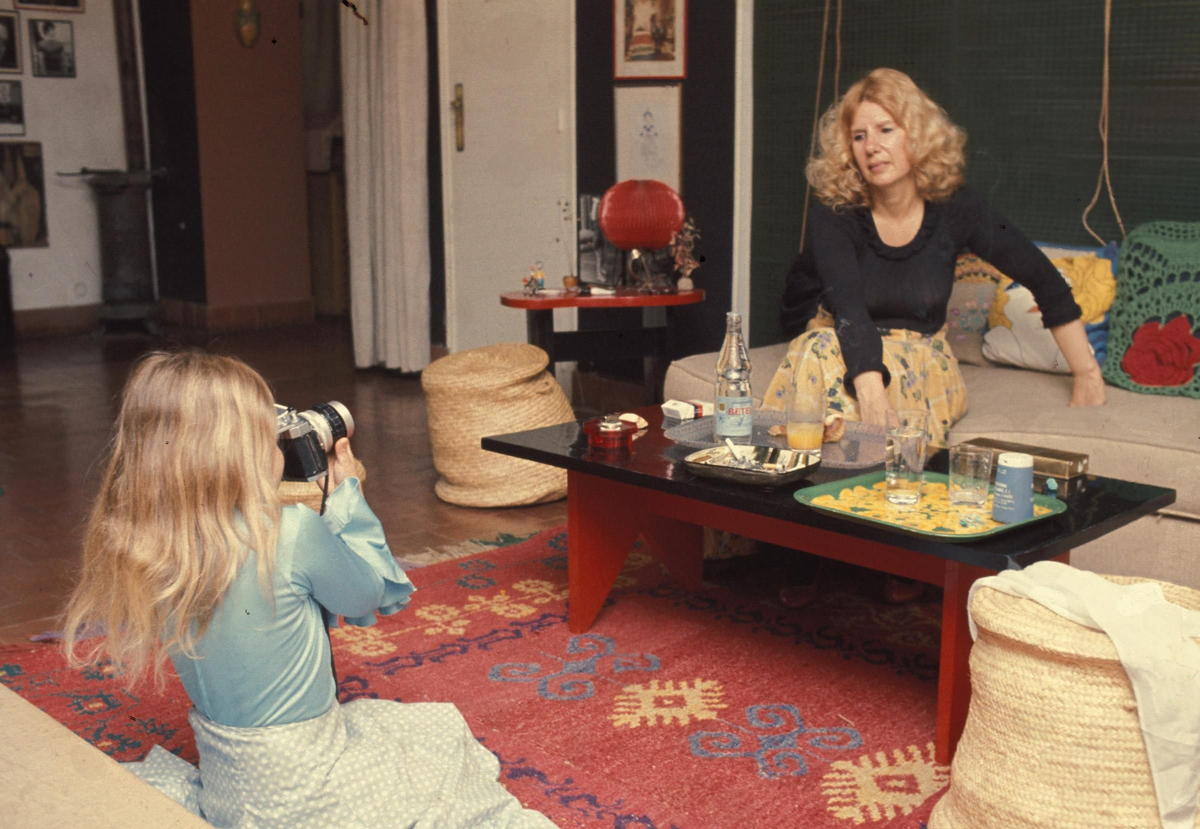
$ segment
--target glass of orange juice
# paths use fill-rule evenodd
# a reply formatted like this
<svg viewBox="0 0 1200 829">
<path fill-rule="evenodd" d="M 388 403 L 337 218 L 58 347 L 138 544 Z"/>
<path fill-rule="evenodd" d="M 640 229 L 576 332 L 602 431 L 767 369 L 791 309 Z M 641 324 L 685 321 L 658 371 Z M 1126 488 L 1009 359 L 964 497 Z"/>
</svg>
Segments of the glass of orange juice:
<svg viewBox="0 0 1200 829">
<path fill-rule="evenodd" d="M 825 401 L 824 390 L 819 378 L 802 378 L 795 379 L 788 390 L 786 431 L 788 447 L 792 449 L 820 452 L 824 429 Z"/>
</svg>

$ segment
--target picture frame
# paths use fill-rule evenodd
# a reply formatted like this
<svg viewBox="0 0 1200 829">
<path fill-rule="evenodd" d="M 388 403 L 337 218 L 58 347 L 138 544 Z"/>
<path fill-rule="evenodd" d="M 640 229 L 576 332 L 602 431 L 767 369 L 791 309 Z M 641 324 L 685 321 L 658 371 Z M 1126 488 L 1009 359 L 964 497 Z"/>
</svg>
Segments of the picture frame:
<svg viewBox="0 0 1200 829">
<path fill-rule="evenodd" d="M 48 246 L 44 161 L 41 142 L 11 141 L 0 141 L 0 175 L 4 180 L 4 187 L 0 187 L 0 199 L 4 204 L 1 213 L 9 218 L 0 223 L 0 244 L 7 248 L 39 248 Z"/>
<path fill-rule="evenodd" d="M 83 13 L 85 9 L 85 0 L 15 0 L 14 5 L 16 9 L 23 9 L 41 12 L 52 12 Z"/>
<path fill-rule="evenodd" d="M 71 21 L 46 19 L 28 19 L 28 30 L 32 71 L 34 77 L 76 78 L 75 44 L 73 37 L 73 25 Z"/>
<path fill-rule="evenodd" d="M 0 73 L 18 74 L 23 73 L 19 13 L 12 11 L 0 11 Z"/>
<path fill-rule="evenodd" d="M 22 136 L 26 134 L 22 83 L 18 80 L 0 78 L 0 136 Z"/>
<path fill-rule="evenodd" d="M 614 79 L 619 80 L 637 79 L 654 80 L 680 80 L 686 77 L 686 0 L 614 0 Z"/>
<path fill-rule="evenodd" d="M 615 109 L 616 180 L 653 179 L 672 187 L 677 193 L 681 192 L 681 84 L 647 85 L 619 85 L 614 89 Z"/>
</svg>

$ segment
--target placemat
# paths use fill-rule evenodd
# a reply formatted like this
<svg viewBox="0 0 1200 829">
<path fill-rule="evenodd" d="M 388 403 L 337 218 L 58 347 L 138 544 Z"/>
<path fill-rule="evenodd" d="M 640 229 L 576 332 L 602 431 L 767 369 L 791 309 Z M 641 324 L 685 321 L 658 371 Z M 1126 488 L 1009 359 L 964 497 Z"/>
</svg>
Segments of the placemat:
<svg viewBox="0 0 1200 829">
<path fill-rule="evenodd" d="M 926 471 L 919 504 L 912 507 L 898 507 L 890 504 L 884 499 L 885 473 L 878 471 L 826 484 L 800 489 L 793 494 L 797 501 L 843 517 L 877 524 L 923 536 L 938 537 L 948 541 L 970 540 L 992 535 L 1031 523 L 1064 512 L 1068 505 L 1054 497 L 1034 494 L 1034 516 L 1026 521 L 1004 524 L 991 518 L 992 500 L 991 488 L 986 506 L 979 510 L 950 505 L 947 485 L 948 475 Z"/>
<path fill-rule="evenodd" d="M 822 466 L 826 468 L 858 469 L 880 465 L 884 462 L 885 448 L 885 429 L 881 426 L 874 426 L 854 421 L 845 421 L 845 433 L 840 441 L 822 444 Z M 677 443 L 698 448 L 708 448 L 719 444 L 713 437 L 713 415 L 681 422 L 664 430 L 664 435 Z M 786 413 L 774 410 L 756 410 L 753 415 L 752 444 L 786 448 L 786 437 L 769 435 L 770 426 L 786 424 Z"/>
</svg>

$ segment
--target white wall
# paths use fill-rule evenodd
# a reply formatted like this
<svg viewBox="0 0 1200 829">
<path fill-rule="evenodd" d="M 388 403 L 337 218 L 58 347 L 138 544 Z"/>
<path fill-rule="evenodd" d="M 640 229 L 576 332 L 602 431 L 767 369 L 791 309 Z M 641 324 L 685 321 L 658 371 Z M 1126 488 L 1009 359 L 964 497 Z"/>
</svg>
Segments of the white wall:
<svg viewBox="0 0 1200 829">
<path fill-rule="evenodd" d="M 97 304 L 101 301 L 100 254 L 96 209 L 93 196 L 82 178 L 61 178 L 55 173 L 78 171 L 81 167 L 125 169 L 125 162 L 115 30 L 111 0 L 86 0 L 84 13 L 43 12 L 20 8 L 22 74 L 0 74 L 0 79 L 20 79 L 25 106 L 26 136 L 4 137 L 0 140 L 41 142 L 45 177 L 45 197 L 49 247 L 11 250 L 14 310 Z M 72 22 L 77 67 L 76 78 L 35 78 L 32 74 L 28 28 L 29 18 L 63 20 Z M 0 0 L 0 9 L 13 9 L 12 0 Z"/>
</svg>

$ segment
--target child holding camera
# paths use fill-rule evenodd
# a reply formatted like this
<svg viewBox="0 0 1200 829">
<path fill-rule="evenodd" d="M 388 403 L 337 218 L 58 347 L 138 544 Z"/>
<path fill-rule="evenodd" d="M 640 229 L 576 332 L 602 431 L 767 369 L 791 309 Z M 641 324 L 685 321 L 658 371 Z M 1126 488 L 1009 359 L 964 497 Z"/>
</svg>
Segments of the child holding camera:
<svg viewBox="0 0 1200 829">
<path fill-rule="evenodd" d="M 523 808 L 498 782 L 499 761 L 476 741 L 454 705 L 364 700 L 338 705 L 326 627 L 341 615 L 350 624 L 366 625 L 403 608 L 414 588 L 392 557 L 379 521 L 362 496 L 348 439 L 339 439 L 329 460 L 329 496 L 322 517 L 303 506 L 281 507 L 277 489 L 283 472 L 272 394 L 263 378 L 239 360 L 194 351 L 150 353 L 135 366 L 126 384 L 106 469 L 85 533 L 82 575 L 66 609 L 64 648 L 73 666 L 109 658 L 130 687 L 152 675 L 160 684 L 169 657 L 193 705 L 189 715 L 200 756 L 199 769 L 158 747 L 130 769 L 218 827 L 393 826 L 553 826 L 544 816 Z M 108 634 L 77 655 L 82 627 L 103 622 Z"/>
</svg>

